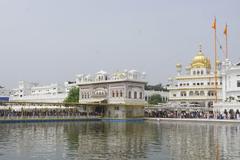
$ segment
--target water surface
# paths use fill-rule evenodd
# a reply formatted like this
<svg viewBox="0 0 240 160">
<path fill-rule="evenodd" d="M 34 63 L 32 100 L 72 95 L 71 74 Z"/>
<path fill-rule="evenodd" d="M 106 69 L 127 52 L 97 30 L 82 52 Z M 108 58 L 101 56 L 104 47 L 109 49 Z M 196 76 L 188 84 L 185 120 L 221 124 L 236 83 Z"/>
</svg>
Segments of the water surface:
<svg viewBox="0 0 240 160">
<path fill-rule="evenodd" d="M 130 122 L 126 123 L 122 122 L 72 122 L 34 123 L 12 124 L 0 124 L 0 159 L 3 160 L 15 159 L 22 160 L 32 159 L 37 160 L 47 159 L 52 160 L 58 160 L 65 159 L 69 160 L 102 159 L 120 160 L 129 159 L 160 159 L 164 160 L 169 159 L 173 160 L 186 159 L 192 160 L 209 159 L 240 159 L 240 125 L 236 124 L 210 123 L 172 122 L 148 122 Z"/>
</svg>

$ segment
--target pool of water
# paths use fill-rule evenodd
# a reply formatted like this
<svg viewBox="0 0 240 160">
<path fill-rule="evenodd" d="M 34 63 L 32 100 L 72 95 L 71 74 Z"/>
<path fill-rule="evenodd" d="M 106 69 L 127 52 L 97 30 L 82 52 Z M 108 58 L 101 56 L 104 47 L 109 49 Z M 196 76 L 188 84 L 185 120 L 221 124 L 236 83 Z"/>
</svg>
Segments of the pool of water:
<svg viewBox="0 0 240 160">
<path fill-rule="evenodd" d="M 186 160 L 211 159 L 240 159 L 240 124 L 211 123 L 171 122 L 146 122 L 63 122 L 41 123 L 4 124 L 0 124 L 0 160 L 25 160 L 29 159 L 38 160 L 46 159 L 47 160 L 58 160 L 65 159 L 69 160 L 102 159 L 120 160 L 129 159 L 149 159 L 153 160 L 182 159 Z"/>
</svg>

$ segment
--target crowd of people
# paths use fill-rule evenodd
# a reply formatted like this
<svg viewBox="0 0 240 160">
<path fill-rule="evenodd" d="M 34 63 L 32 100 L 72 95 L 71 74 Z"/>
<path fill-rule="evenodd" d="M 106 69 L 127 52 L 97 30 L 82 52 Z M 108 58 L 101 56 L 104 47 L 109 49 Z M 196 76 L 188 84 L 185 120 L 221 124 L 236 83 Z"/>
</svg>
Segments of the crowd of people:
<svg viewBox="0 0 240 160">
<path fill-rule="evenodd" d="M 73 109 L 69 108 L 71 109 L 41 109 L 21 110 L 10 110 L 12 109 L 6 110 L 0 110 L 0 118 L 4 119 L 9 118 L 20 118 L 22 117 L 27 118 L 39 118 L 56 117 L 72 117 L 97 116 L 101 116 L 101 113 L 95 112 L 91 112 L 81 111 L 77 109 Z"/>
<path fill-rule="evenodd" d="M 22 117 L 27 118 L 25 117 L 32 118 L 37 118 L 58 117 L 76 117 L 97 116 L 103 116 L 103 113 L 99 112 L 91 111 L 87 112 L 87 111 L 78 110 L 77 108 L 55 109 L 48 109 L 44 108 L 46 109 L 33 109 L 23 110 L 25 109 L 20 110 L 4 109 L 0 109 L 0 118 L 3 119 L 14 117 L 20 118 Z M 182 118 L 203 119 L 235 119 L 240 120 L 240 112 L 237 110 L 235 113 L 233 110 L 227 111 L 225 110 L 223 113 L 210 111 L 183 111 L 163 110 L 153 110 L 149 111 L 145 111 L 145 117 L 160 118 Z"/>
<path fill-rule="evenodd" d="M 226 110 L 222 113 L 219 112 L 215 113 L 212 111 L 180 111 L 182 112 L 176 111 L 167 110 L 159 111 L 154 110 L 152 111 L 145 111 L 145 117 L 149 117 L 164 118 L 185 118 L 208 119 L 235 119 L 240 120 L 240 113 L 239 111 L 233 112 L 235 111 L 231 111 L 227 112 Z"/>
</svg>

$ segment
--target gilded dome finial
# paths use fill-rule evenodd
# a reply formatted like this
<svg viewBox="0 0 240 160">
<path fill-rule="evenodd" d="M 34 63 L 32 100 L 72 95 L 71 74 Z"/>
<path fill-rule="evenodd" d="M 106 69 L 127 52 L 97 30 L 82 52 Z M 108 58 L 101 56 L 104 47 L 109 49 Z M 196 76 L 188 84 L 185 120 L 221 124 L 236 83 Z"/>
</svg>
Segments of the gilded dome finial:
<svg viewBox="0 0 240 160">
<path fill-rule="evenodd" d="M 202 44 L 200 42 L 199 47 L 199 52 L 202 52 Z"/>
<path fill-rule="evenodd" d="M 203 45 L 199 44 L 199 51 L 195 57 L 193 59 L 191 65 L 192 68 L 206 68 L 210 69 L 211 67 L 210 60 L 206 57 L 205 56 L 202 51 L 202 46 Z"/>
</svg>

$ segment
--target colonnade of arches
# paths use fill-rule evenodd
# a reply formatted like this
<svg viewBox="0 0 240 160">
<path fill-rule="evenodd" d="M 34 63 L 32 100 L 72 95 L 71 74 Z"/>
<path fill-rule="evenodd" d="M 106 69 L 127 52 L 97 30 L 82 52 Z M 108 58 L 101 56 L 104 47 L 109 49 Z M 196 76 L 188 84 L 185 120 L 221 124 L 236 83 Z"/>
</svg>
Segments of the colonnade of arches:
<svg viewBox="0 0 240 160">
<path fill-rule="evenodd" d="M 113 90 L 112 93 L 112 98 L 117 97 L 124 97 L 123 92 L 122 90 Z"/>
<path fill-rule="evenodd" d="M 143 92 L 132 91 L 128 91 L 127 96 L 126 97 L 130 99 L 143 99 Z M 112 98 L 117 97 L 115 98 L 120 97 L 125 97 L 123 91 L 121 90 L 113 90 L 112 93 L 112 97 L 111 95 Z"/>
<path fill-rule="evenodd" d="M 143 92 L 132 91 L 128 91 L 128 98 L 131 99 L 143 99 Z"/>
<path fill-rule="evenodd" d="M 216 92 L 214 91 L 206 91 L 208 92 L 204 91 L 181 91 L 180 94 L 181 97 L 190 96 L 215 96 L 216 94 Z"/>
</svg>

